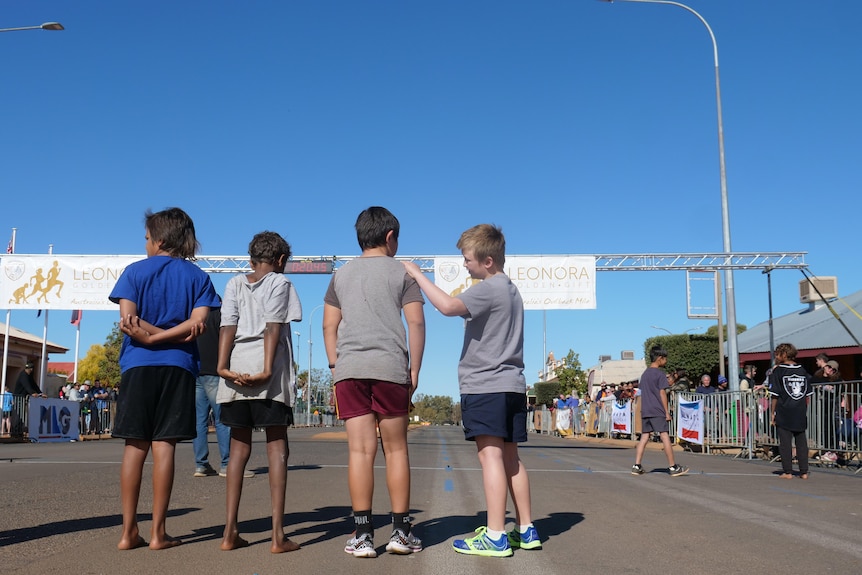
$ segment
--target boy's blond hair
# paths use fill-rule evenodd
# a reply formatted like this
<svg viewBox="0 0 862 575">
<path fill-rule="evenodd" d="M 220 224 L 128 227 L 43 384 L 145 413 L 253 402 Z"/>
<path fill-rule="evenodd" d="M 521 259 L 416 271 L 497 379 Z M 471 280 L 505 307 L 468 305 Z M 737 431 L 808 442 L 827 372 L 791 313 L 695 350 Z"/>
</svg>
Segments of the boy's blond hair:
<svg viewBox="0 0 862 575">
<path fill-rule="evenodd" d="M 505 263 L 505 239 L 500 227 L 489 224 L 479 224 L 463 232 L 455 246 L 463 252 L 470 251 L 476 260 L 481 261 L 488 257 L 492 259 L 497 267 L 502 270 Z"/>
</svg>

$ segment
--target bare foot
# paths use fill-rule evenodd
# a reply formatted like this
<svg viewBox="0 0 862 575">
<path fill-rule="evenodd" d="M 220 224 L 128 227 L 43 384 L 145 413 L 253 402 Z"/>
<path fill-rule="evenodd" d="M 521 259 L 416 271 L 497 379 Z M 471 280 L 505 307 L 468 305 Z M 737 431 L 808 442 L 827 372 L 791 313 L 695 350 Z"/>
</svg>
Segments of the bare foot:
<svg viewBox="0 0 862 575">
<path fill-rule="evenodd" d="M 129 550 L 139 548 L 147 545 L 147 543 L 140 535 L 136 534 L 135 536 L 128 539 L 124 537 L 121 539 L 117 546 L 118 550 Z"/>
<path fill-rule="evenodd" d="M 801 479 L 807 480 L 809 478 L 808 473 L 802 473 L 800 476 Z"/>
<path fill-rule="evenodd" d="M 248 547 L 249 543 L 237 534 L 232 534 L 234 535 L 224 537 L 220 545 L 220 549 L 228 551 L 246 547 Z"/>
<path fill-rule="evenodd" d="M 149 546 L 151 550 L 161 550 L 175 547 L 180 545 L 183 543 L 180 539 L 165 535 L 165 539 L 156 539 L 154 536 L 151 540 Z"/>
<path fill-rule="evenodd" d="M 793 477 L 793 475 L 789 473 L 782 473 L 779 477 L 779 478 L 786 479 L 792 479 Z"/>
<path fill-rule="evenodd" d="M 288 537 L 283 537 L 281 543 L 274 543 L 271 547 L 271 553 L 282 553 L 294 551 L 300 549 L 300 545 L 292 541 Z"/>
</svg>

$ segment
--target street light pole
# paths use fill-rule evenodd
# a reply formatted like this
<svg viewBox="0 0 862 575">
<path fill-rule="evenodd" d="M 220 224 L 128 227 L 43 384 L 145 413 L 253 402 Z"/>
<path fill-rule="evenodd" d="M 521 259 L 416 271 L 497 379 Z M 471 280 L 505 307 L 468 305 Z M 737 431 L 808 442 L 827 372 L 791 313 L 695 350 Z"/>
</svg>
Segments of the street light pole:
<svg viewBox="0 0 862 575">
<path fill-rule="evenodd" d="M 306 424 L 310 427 L 311 405 L 312 370 L 312 360 L 313 356 L 312 349 L 313 345 L 312 338 L 313 319 L 315 312 L 324 307 L 324 303 L 314 308 L 311 312 L 309 318 L 308 360 L 308 370 L 306 386 Z"/>
<path fill-rule="evenodd" d="M 726 263 L 730 265 L 732 258 L 726 172 L 720 83 L 719 62 L 717 44 L 714 33 L 708 23 L 700 14 L 690 7 L 684 4 L 669 0 L 616 0 L 623 2 L 659 4 L 673 5 L 683 9 L 695 15 L 707 29 L 713 44 L 716 94 L 720 172 L 721 204 L 723 250 L 726 255 Z M 728 373 L 728 380 L 731 391 L 739 391 L 739 359 L 738 355 L 736 313 L 733 273 L 732 269 L 724 269 L 724 276 L 727 325 Z M 611 3 L 615 0 L 602 0 Z"/>
<path fill-rule="evenodd" d="M 51 31 L 57 31 L 64 30 L 64 28 L 60 23 L 56 22 L 47 22 L 37 26 L 14 27 L 12 28 L 0 28 L 0 32 L 24 31 L 27 30 L 37 30 L 39 29 Z"/>
</svg>

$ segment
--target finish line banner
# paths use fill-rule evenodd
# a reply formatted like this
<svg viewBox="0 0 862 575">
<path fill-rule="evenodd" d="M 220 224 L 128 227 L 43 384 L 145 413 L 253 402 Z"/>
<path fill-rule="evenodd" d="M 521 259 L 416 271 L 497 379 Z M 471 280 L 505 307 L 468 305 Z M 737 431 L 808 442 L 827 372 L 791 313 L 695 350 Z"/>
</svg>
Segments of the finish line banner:
<svg viewBox="0 0 862 575">
<path fill-rule="evenodd" d="M 127 265 L 144 258 L 146 256 L 88 256 L 66 255 L 19 255 L 12 254 L 1 257 L 0 266 L 0 309 L 88 310 L 118 310 L 117 305 L 110 302 L 108 297 L 117 280 Z"/>
<path fill-rule="evenodd" d="M 596 309 L 595 284 L 595 257 L 589 256 L 506 256 L 505 272 L 521 293 L 525 310 L 576 309 Z M 459 256 L 434 258 L 434 280 L 436 285 L 452 296 L 457 296 L 478 281 L 471 278 L 463 265 L 463 259 Z"/>
</svg>

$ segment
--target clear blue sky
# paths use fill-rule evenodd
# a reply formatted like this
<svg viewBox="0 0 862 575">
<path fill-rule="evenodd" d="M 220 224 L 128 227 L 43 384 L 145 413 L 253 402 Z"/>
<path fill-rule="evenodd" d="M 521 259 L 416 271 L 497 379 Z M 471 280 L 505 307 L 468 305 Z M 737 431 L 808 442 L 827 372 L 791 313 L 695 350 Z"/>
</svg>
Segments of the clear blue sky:
<svg viewBox="0 0 862 575">
<path fill-rule="evenodd" d="M 0 34 L 2 133 L 0 137 L 0 234 L 18 228 L 17 253 L 93 254 L 144 254 L 142 213 L 176 205 L 192 214 L 205 255 L 242 255 L 252 234 L 267 228 L 285 235 L 297 255 L 352 255 L 358 252 L 352 225 L 358 212 L 370 205 L 385 205 L 401 219 L 401 255 L 450 255 L 460 231 L 483 221 L 503 226 L 510 254 L 678 253 L 722 251 L 713 53 L 707 30 L 692 14 L 673 6 L 570 0 L 532 2 L 493 0 L 382 1 L 378 0 L 125 2 L 4 2 L 0 28 L 60 21 L 63 32 L 30 31 Z M 734 251 L 805 251 L 813 275 L 837 275 L 842 296 L 862 289 L 857 250 L 862 116 L 859 105 L 862 53 L 857 42 L 862 3 L 855 0 L 690 0 L 717 35 L 720 57 L 732 242 Z M 633 349 L 640 358 L 645 337 L 662 334 L 652 324 L 676 332 L 710 325 L 686 318 L 684 272 L 600 272 L 597 279 L 597 310 L 547 312 L 547 348 L 559 357 L 573 348 L 587 367 L 601 355 Z M 427 351 L 420 392 L 457 396 L 456 370 L 463 322 L 441 317 L 429 304 Z M 737 322 L 751 326 L 768 319 L 766 280 L 759 271 L 736 272 Z M 301 370 L 308 364 L 308 315 L 321 301 L 329 277 L 294 276 L 305 311 L 299 355 Z M 533 383 L 543 361 L 543 312 L 526 313 L 526 371 Z M 799 270 L 773 273 L 774 315 L 798 309 Z M 90 345 L 103 342 L 116 314 L 85 311 L 81 328 L 81 357 Z M 75 350 L 68 312 L 52 312 L 48 339 Z M 12 325 L 40 335 L 43 322 L 31 311 L 15 311 Z M 319 310 L 313 319 L 314 367 L 325 367 Z M 228 276 L 213 278 L 220 289 Z M 51 360 L 73 361 L 72 353 Z"/>
</svg>

